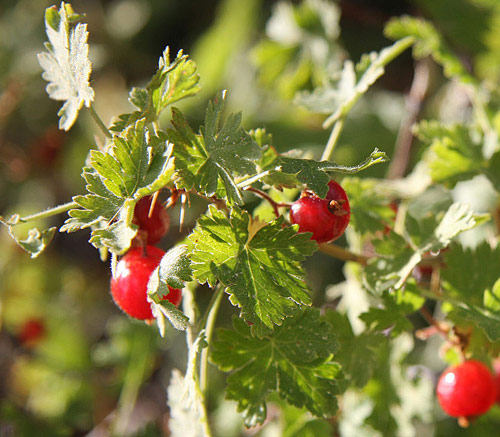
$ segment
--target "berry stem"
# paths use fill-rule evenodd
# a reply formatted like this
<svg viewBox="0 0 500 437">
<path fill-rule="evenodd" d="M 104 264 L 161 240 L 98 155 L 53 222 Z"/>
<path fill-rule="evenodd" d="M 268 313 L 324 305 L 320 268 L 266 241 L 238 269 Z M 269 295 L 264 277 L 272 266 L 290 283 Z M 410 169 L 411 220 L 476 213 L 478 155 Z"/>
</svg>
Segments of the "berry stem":
<svg viewBox="0 0 500 437">
<path fill-rule="evenodd" d="M 321 161 L 330 161 L 332 157 L 334 150 L 339 138 L 344 125 L 344 119 L 340 118 L 334 125 L 326 145 L 321 157 Z"/>
<path fill-rule="evenodd" d="M 278 210 L 279 207 L 290 207 L 290 204 L 286 203 L 280 203 L 275 201 L 266 193 L 258 189 L 251 187 L 247 187 L 243 190 L 248 191 L 250 191 L 256 194 L 269 202 L 273 208 L 274 214 L 279 218 L 280 214 Z"/>
<path fill-rule="evenodd" d="M 319 251 L 332 257 L 345 261 L 353 261 L 358 263 L 364 266 L 366 265 L 369 258 L 365 256 L 354 253 L 346 249 L 336 245 L 332 244 L 325 244 L 319 244 Z"/>
<path fill-rule="evenodd" d="M 97 125 L 101 130 L 108 138 L 112 138 L 112 134 L 111 133 L 102 120 L 95 110 L 93 106 L 89 106 L 89 111 L 93 119 Z"/>
</svg>

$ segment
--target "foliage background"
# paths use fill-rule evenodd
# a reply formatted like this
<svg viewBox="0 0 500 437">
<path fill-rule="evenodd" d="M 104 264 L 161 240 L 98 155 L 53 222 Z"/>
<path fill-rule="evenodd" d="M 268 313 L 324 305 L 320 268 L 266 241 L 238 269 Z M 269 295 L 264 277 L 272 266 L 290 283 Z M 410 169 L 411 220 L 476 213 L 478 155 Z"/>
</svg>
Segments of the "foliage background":
<svg viewBox="0 0 500 437">
<path fill-rule="evenodd" d="M 101 425 L 113 419 L 123 428 L 121 435 L 168 435 L 168 414 L 165 391 L 172 368 L 184 368 L 186 356 L 183 336 L 172 331 L 162 340 L 154 328 L 126 319 L 112 303 L 109 293 L 109 265 L 99 260 L 99 253 L 87 243 L 87 233 L 58 234 L 45 254 L 34 260 L 16 246 L 2 226 L 0 236 L 0 434 L 56 436 L 98 434 Z M 154 72 L 162 49 L 169 44 L 172 54 L 183 48 L 198 65 L 203 92 L 180 105 L 194 126 L 202 120 L 207 101 L 220 89 L 229 89 L 229 111 L 243 111 L 245 129 L 263 126 L 272 134 L 277 149 L 306 148 L 318 159 L 329 133 L 321 128 L 322 119 L 289 103 L 293 88 L 265 87 L 255 62 L 255 47 L 261 40 L 276 2 L 260 0 L 107 0 L 72 1 L 75 12 L 85 12 L 89 28 L 96 108 L 106 123 L 116 114 L 128 109 L 127 94 L 131 86 L 142 86 Z M 0 1 L 0 215 L 28 214 L 69 200 L 72 194 L 84 191 L 80 170 L 97 131 L 85 111 L 69 134 L 57 130 L 57 103 L 48 99 L 35 55 L 44 48 L 43 10 L 52 3 L 33 0 L 6 1 Z M 408 14 L 430 18 L 455 50 L 480 78 L 496 84 L 500 77 L 500 8 L 494 0 L 416 0 L 408 1 L 346 0 L 339 3 L 341 13 L 338 49 L 357 61 L 361 54 L 390 45 L 383 35 L 383 26 L 390 17 Z M 354 165 L 377 145 L 392 157 L 407 95 L 413 80 L 414 62 L 407 51 L 387 68 L 386 73 L 360 102 L 347 121 L 334 160 L 345 165 Z M 498 407 L 468 430 L 459 429 L 454 421 L 443 416 L 428 389 L 408 397 L 415 403 L 429 404 L 407 430 L 395 431 L 387 417 L 373 417 L 375 429 L 387 427 L 385 435 L 495 435 L 500 419 Z M 421 111 L 422 117 L 456 120 L 467 108 L 460 102 L 463 97 L 443 77 L 439 67 L 431 66 L 431 83 Z M 345 280 L 342 262 L 318 253 L 306 263 L 315 305 L 322 306 L 336 293 L 330 286 Z M 410 371 L 424 371 L 430 387 L 445 365 L 439 356 L 441 342 L 437 339 L 424 343 L 404 337 L 399 346 L 402 355 L 409 352 Z M 241 424 L 232 404 L 222 401 L 222 376 L 215 372 L 209 407 L 217 436 L 240 436 Z M 17 338 L 21 325 L 31 317 L 44 320 L 47 336 L 35 347 L 20 346 Z M 383 377 L 399 358 L 382 347 L 377 357 L 376 376 L 369 390 L 380 391 L 379 398 L 395 396 L 384 391 Z M 203 206 L 194 203 L 188 211 L 187 227 L 181 232 L 175 223 L 161 245 L 167 249 L 191 229 Z M 361 407 L 353 393 L 343 401 L 353 410 L 342 436 L 360 436 Z M 496 193 L 486 191 L 474 200 L 479 211 L 492 211 L 497 203 Z M 284 435 L 278 412 L 272 421 L 256 433 L 263 436 Z M 302 433 L 285 435 L 331 435 L 330 428 L 319 420 Z M 389 165 L 371 167 L 362 176 L 385 177 Z M 235 309 L 227 305 L 221 311 L 220 324 L 228 326 Z M 282 414 L 288 415 L 288 423 L 300 422 L 301 415 L 291 407 Z M 412 151 L 410 167 L 418 160 L 424 146 L 417 142 Z M 426 324 L 417 314 L 410 318 L 416 329 Z M 43 225 L 62 226 L 62 216 Z"/>
</svg>

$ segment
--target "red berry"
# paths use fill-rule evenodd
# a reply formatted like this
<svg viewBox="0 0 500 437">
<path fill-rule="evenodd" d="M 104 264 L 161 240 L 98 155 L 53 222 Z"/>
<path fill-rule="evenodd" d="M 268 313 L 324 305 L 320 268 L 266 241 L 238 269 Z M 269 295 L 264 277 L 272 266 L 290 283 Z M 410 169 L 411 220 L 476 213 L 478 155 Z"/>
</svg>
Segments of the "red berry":
<svg viewBox="0 0 500 437">
<path fill-rule="evenodd" d="M 497 392 L 496 403 L 500 405 L 500 360 L 498 357 L 494 362 L 493 364 L 495 381 L 496 385 Z"/>
<path fill-rule="evenodd" d="M 147 196 L 140 199 L 135 206 L 133 222 L 139 226 L 139 231 L 141 231 L 147 235 L 146 240 L 147 244 L 154 244 L 161 240 L 162 237 L 168 232 L 170 221 L 169 216 L 166 210 L 159 201 L 156 202 L 150 215 L 151 203 L 154 196 Z"/>
<path fill-rule="evenodd" d="M 300 198 L 292 204 L 290 212 L 290 219 L 291 223 L 299 225 L 299 232 L 312 232 L 312 239 L 320 243 L 332 241 L 340 237 L 344 232 L 350 220 L 350 208 L 348 198 L 342 187 L 336 182 L 332 180 L 329 183 L 329 190 L 325 199 L 323 199 L 311 192 L 305 191 Z"/>
<path fill-rule="evenodd" d="M 111 279 L 111 293 L 116 304 L 127 314 L 131 317 L 142 320 L 148 320 L 153 318 L 150 304 L 147 300 L 147 285 L 151 274 L 159 264 L 165 252 L 157 247 L 147 245 L 146 249 L 140 248 L 132 248 L 120 260 L 117 265 L 116 272 L 116 277 Z M 181 299 L 181 290 L 169 287 L 169 294 L 163 297 L 178 307 Z"/>
<path fill-rule="evenodd" d="M 495 401 L 497 393 L 493 376 L 487 366 L 480 362 L 475 360 L 468 360 L 457 366 L 449 367 L 440 377 L 436 389 L 439 402 L 444 411 L 452 417 L 468 417 L 480 415 L 488 411 Z"/>
<path fill-rule="evenodd" d="M 23 346 L 30 347 L 34 346 L 39 343 L 40 340 L 42 340 L 46 333 L 45 329 L 45 325 L 42 319 L 34 318 L 25 321 L 21 327 L 18 336 L 18 340 Z"/>
</svg>

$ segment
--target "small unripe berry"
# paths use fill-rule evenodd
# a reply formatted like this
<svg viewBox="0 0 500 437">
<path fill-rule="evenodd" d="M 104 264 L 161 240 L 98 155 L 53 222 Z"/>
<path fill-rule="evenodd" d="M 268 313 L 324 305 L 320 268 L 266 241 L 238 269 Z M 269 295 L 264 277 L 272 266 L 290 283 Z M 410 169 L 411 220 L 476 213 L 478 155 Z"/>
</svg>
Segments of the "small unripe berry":
<svg viewBox="0 0 500 437">
<path fill-rule="evenodd" d="M 163 250 L 153 246 L 148 246 L 144 248 L 132 248 L 121 258 L 116 267 L 116 276 L 111 279 L 111 293 L 116 304 L 127 314 L 131 317 L 142 320 L 148 320 L 153 319 L 150 302 L 147 301 L 147 285 L 152 272 L 156 269 L 165 253 Z M 169 294 L 163 298 L 178 306 L 181 299 L 181 290 L 169 287 Z"/>
<path fill-rule="evenodd" d="M 450 367 L 443 372 L 439 379 L 436 390 L 439 403 L 445 412 L 453 417 L 468 417 L 481 415 L 488 411 L 496 399 L 497 392 L 495 382 L 492 374 L 486 365 L 476 360 L 468 360 L 459 365 Z"/>
<path fill-rule="evenodd" d="M 299 232 L 312 232 L 311 239 L 315 240 L 319 243 L 323 243 L 335 240 L 343 234 L 350 220 L 350 208 L 348 198 L 342 187 L 336 182 L 332 180 L 329 183 L 329 190 L 324 200 L 311 192 L 305 191 L 298 200 L 291 205 L 290 214 L 290 219 L 291 223 L 299 225 Z"/>
</svg>

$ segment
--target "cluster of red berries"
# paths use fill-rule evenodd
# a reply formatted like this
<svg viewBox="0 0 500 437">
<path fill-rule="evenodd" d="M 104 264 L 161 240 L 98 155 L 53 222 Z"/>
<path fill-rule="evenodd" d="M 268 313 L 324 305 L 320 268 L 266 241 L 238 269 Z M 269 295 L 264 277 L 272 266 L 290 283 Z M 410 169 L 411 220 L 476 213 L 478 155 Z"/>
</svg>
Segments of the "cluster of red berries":
<svg viewBox="0 0 500 437">
<path fill-rule="evenodd" d="M 495 363 L 495 377 L 486 365 L 479 361 L 475 360 L 467 360 L 458 365 L 449 367 L 441 375 L 438 382 L 436 390 L 438 400 L 443 410 L 452 417 L 458 418 L 467 424 L 469 419 L 478 416 L 487 412 L 496 401 L 500 404 L 500 372 L 499 363 Z"/>
<path fill-rule="evenodd" d="M 299 225 L 299 232 L 312 232 L 311 238 L 319 243 L 324 243 L 336 240 L 343 234 L 350 220 L 350 207 L 347 195 L 343 188 L 336 181 L 332 180 L 328 183 L 329 189 L 325 199 L 319 197 L 314 193 L 307 190 L 303 191 L 299 199 L 291 205 L 290 214 L 290 219 L 291 223 Z"/>
<path fill-rule="evenodd" d="M 133 243 L 133 247 L 121 258 L 116 267 L 116 275 L 111 280 L 111 292 L 114 302 L 127 314 L 131 317 L 142 320 L 152 320 L 153 316 L 150 304 L 147 299 L 147 285 L 152 272 L 156 269 L 165 253 L 162 249 L 154 246 L 169 230 L 169 216 L 164 206 L 157 201 L 151 209 L 152 196 L 145 196 L 136 204 L 133 221 L 139 228 L 136 238 Z M 169 293 L 163 298 L 178 306 L 182 297 L 180 289 L 174 289 L 169 286 Z"/>
</svg>

